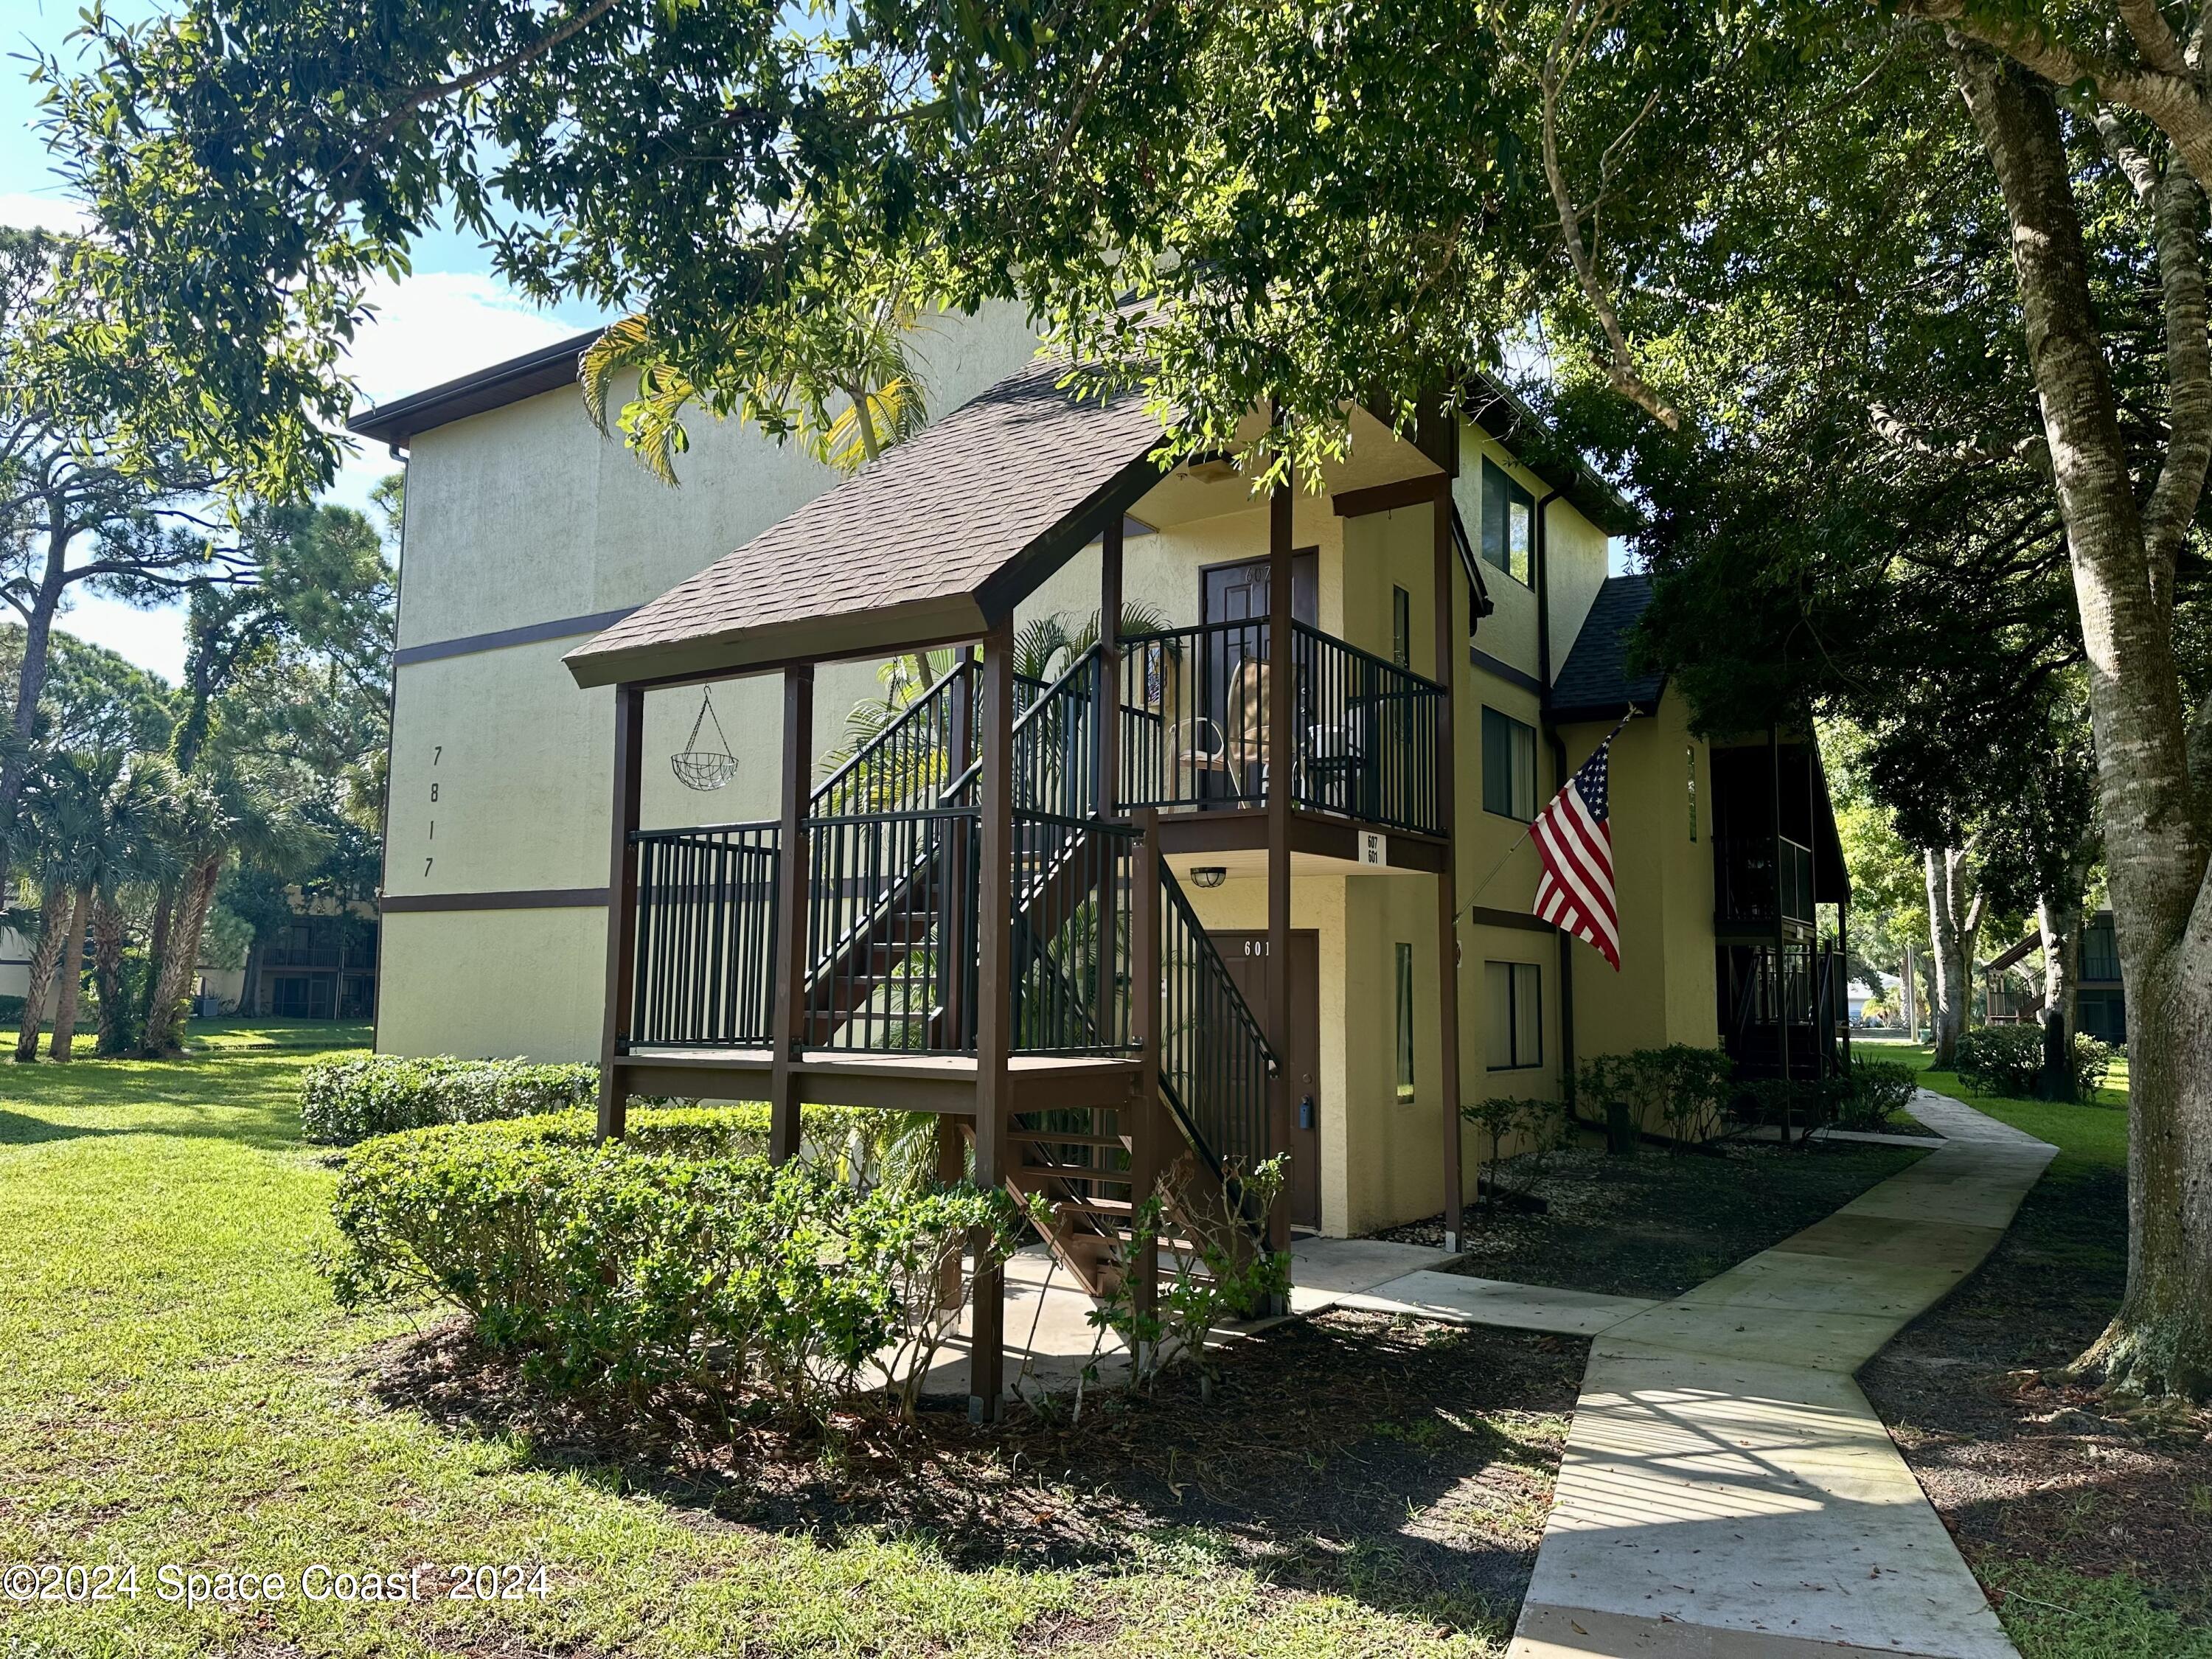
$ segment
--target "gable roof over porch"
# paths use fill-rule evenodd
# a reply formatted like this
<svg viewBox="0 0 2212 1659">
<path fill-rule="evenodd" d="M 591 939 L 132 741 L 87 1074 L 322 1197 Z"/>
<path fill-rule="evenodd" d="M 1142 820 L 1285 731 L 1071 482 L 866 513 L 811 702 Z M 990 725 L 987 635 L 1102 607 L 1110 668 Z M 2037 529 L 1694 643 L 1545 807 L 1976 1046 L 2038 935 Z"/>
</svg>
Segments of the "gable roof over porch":
<svg viewBox="0 0 2212 1659">
<path fill-rule="evenodd" d="M 1158 421 L 1137 396 L 1079 402 L 1057 386 L 1064 367 L 1043 361 L 999 383 L 756 538 L 566 655 L 565 662 L 580 686 L 709 677 L 795 661 L 880 654 L 981 635 L 1161 478 L 1149 454 L 1162 437 Z"/>
</svg>

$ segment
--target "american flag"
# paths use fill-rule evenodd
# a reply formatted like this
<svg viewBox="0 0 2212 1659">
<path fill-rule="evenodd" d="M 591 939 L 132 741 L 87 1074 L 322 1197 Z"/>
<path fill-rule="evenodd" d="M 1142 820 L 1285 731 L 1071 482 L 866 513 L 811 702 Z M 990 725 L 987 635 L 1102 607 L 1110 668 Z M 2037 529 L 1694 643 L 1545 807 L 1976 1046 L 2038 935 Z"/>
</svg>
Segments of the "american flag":
<svg viewBox="0 0 2212 1659">
<path fill-rule="evenodd" d="M 1620 942 L 1608 817 L 1609 751 L 1615 729 L 1535 819 L 1530 831 L 1544 867 L 1533 904 L 1535 915 L 1595 947 L 1619 971 Z"/>
</svg>

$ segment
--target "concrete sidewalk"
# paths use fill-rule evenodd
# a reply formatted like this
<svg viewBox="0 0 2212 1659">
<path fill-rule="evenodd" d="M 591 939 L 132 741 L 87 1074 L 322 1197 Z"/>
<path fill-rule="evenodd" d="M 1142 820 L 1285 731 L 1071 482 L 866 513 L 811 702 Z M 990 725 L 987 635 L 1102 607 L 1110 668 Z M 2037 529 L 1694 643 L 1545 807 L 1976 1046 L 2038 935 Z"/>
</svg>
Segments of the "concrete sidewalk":
<svg viewBox="0 0 2212 1659">
<path fill-rule="evenodd" d="M 1659 1659 L 1789 1659 L 1875 1653 L 1938 1659 L 2016 1659 L 2015 1650 L 1851 1375 L 1911 1320 L 1949 1292 L 1992 1249 L 2056 1150 L 1948 1098 L 1923 1091 L 1911 1110 L 1946 1138 L 1937 1151 L 1821 1222 L 1673 1301 L 1607 1321 L 1595 1339 L 1549 1520 L 1510 1652 L 1515 1659 L 1634 1655 Z"/>
</svg>

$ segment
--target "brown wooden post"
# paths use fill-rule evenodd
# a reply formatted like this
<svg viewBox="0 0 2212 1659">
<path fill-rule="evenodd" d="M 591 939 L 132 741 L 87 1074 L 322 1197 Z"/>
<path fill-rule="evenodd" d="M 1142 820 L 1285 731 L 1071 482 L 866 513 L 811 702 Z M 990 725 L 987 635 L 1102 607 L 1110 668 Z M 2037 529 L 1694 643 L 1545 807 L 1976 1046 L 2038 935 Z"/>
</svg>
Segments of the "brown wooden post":
<svg viewBox="0 0 2212 1659">
<path fill-rule="evenodd" d="M 1132 1040 L 1136 1043 L 1139 1070 L 1129 1112 L 1132 1202 L 1140 1206 L 1155 1193 L 1169 1153 L 1167 1115 L 1160 1097 L 1162 955 L 1160 851 L 1158 809 L 1146 809 L 1138 815 L 1140 831 L 1132 875 L 1131 970 L 1130 1014 Z M 1134 1253 L 1127 1267 L 1133 1279 L 1132 1301 L 1138 1314 L 1147 1316 L 1156 1310 L 1158 1278 L 1158 1247 L 1156 1235 Z"/>
<path fill-rule="evenodd" d="M 1285 477 L 1271 495 L 1269 537 L 1269 664 L 1266 731 L 1267 881 L 1267 1035 L 1280 1060 L 1272 1080 L 1269 1117 L 1271 1153 L 1289 1147 L 1292 1080 L 1288 1068 L 1292 1001 L 1290 984 L 1291 906 L 1290 834 L 1294 772 L 1294 684 L 1297 659 L 1293 623 L 1293 476 L 1286 465 Z M 1289 1182 L 1285 1185 L 1267 1218 L 1269 1247 L 1282 1250 L 1289 1245 Z"/>
<path fill-rule="evenodd" d="M 1013 710 L 1012 630 L 1010 618 L 995 626 L 986 639 L 979 740 L 982 763 L 980 790 L 975 1180 L 987 1190 L 1004 1182 L 1012 1038 L 1011 961 L 1013 854 L 1012 736 Z M 1004 1371 L 1004 1273 L 993 1267 L 974 1274 L 969 1414 L 977 1422 L 996 1421 L 1000 1407 Z"/>
<path fill-rule="evenodd" d="M 633 836 L 640 826 L 644 695 L 641 687 L 623 683 L 615 686 L 615 721 L 604 1018 L 597 1130 L 600 1139 L 619 1139 L 625 1131 L 627 1092 L 617 1062 L 629 1047 L 635 958 L 638 855 Z"/>
<path fill-rule="evenodd" d="M 814 670 L 811 665 L 787 668 L 784 677 L 783 743 L 779 774 L 780 803 L 770 1085 L 770 1158 L 780 1164 L 798 1154 L 801 1135 L 801 1112 L 796 1064 L 805 1043 L 808 1012 L 806 1003 L 809 861 L 806 821 L 812 753 Z"/>
<path fill-rule="evenodd" d="M 1443 689 L 1437 715 L 1435 767 L 1441 831 L 1446 842 L 1446 857 L 1437 883 L 1440 1025 L 1439 1091 L 1443 1110 L 1444 1205 L 1443 1245 L 1456 1254 L 1463 1244 L 1463 1182 L 1457 932 L 1455 740 L 1453 708 L 1458 637 L 1455 606 L 1456 554 L 1450 531 L 1453 500 L 1450 477 L 1439 478 L 1433 512 L 1435 645 L 1435 677 Z"/>
</svg>

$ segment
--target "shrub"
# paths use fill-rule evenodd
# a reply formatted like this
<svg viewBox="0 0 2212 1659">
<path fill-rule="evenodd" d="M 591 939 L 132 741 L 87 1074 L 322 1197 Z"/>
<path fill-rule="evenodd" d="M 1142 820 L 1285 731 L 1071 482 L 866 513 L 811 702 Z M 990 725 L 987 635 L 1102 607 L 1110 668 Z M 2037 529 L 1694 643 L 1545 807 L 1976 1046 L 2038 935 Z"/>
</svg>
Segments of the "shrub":
<svg viewBox="0 0 2212 1659">
<path fill-rule="evenodd" d="M 622 1141 L 632 1152 L 696 1158 L 768 1157 L 770 1143 L 769 1109 L 765 1103 L 630 1105 Z M 887 1133 L 890 1114 L 858 1108 L 810 1106 L 802 1109 L 800 1160 L 859 1186 L 872 1186 L 883 1164 L 879 1156 L 853 1154 L 854 1138 L 872 1143 Z M 597 1143 L 596 1113 L 568 1110 L 483 1124 L 487 1132 L 526 1139 L 586 1146 Z"/>
<path fill-rule="evenodd" d="M 325 1267 L 345 1306 L 429 1296 L 461 1307 L 487 1347 L 516 1355 L 529 1382 L 585 1406 L 640 1415 L 659 1411 L 726 1432 L 738 1417 L 765 1414 L 818 1419 L 860 1394 L 864 1374 L 880 1352 L 934 1354 L 902 1340 L 915 1322 L 933 1320 L 936 1267 L 965 1233 L 983 1233 L 987 1263 L 1014 1248 L 1021 1212 L 1012 1196 L 963 1187 L 933 1194 L 860 1193 L 826 1170 L 794 1161 L 778 1169 L 759 1157 L 689 1157 L 579 1140 L 568 1127 L 441 1126 L 374 1139 L 349 1155 L 334 1207 L 341 1245 Z"/>
<path fill-rule="evenodd" d="M 1731 1093 L 1732 1061 L 1721 1050 L 1679 1044 L 1594 1058 L 1583 1063 L 1577 1074 L 1578 1097 L 1595 1103 L 1606 1113 L 1611 1151 L 1632 1152 L 1637 1132 L 1656 1122 L 1663 1125 L 1678 1146 L 1704 1141 L 1719 1132 Z"/>
<path fill-rule="evenodd" d="M 1504 1145 L 1528 1142 L 1524 1152 L 1515 1156 L 1524 1178 L 1517 1191 L 1526 1194 L 1541 1174 L 1547 1155 L 1565 1144 L 1572 1126 L 1562 1103 L 1502 1097 L 1490 1097 L 1462 1108 L 1461 1117 L 1483 1132 L 1488 1141 L 1489 1196 L 1494 1200 L 1501 1187 L 1498 1174 Z"/>
<path fill-rule="evenodd" d="M 2033 1099 L 2043 1093 L 2044 1033 L 2039 1026 L 2025 1024 L 1975 1028 L 1961 1035 L 1956 1052 L 1954 1069 L 1961 1082 L 1978 1093 Z M 2114 1054 L 2111 1047 L 2096 1038 L 2077 1032 L 2071 1054 L 2075 1098 L 2091 1100 L 2108 1074 Z"/>
<path fill-rule="evenodd" d="M 373 1136 L 448 1123 L 468 1123 L 526 1116 L 589 1103 L 597 1097 L 598 1069 L 589 1065 L 533 1066 L 520 1060 L 464 1060 L 453 1058 L 374 1055 L 310 1066 L 301 1076 L 302 1137 L 311 1144 L 349 1146 Z"/>
<path fill-rule="evenodd" d="M 2072 1056 L 2076 1100 L 2093 1101 L 2097 1091 L 2104 1085 L 2116 1058 L 2124 1057 L 2124 1045 L 2120 1049 L 2086 1033 L 2075 1033 Z"/>
<path fill-rule="evenodd" d="M 1913 1069 L 1892 1061 L 1853 1058 L 1850 1077 L 1850 1090 L 1839 1103 L 1838 1122 L 1841 1127 L 1858 1131 L 1880 1132 L 1888 1127 L 1899 1113 L 1904 1112 L 1919 1091 L 1918 1075 Z"/>
<path fill-rule="evenodd" d="M 1259 1244 L 1244 1218 L 1268 1213 L 1288 1178 L 1288 1159 L 1278 1155 L 1243 1175 L 1231 1193 L 1200 1174 L 1192 1158 L 1179 1158 L 1163 1175 L 1158 1188 L 1132 1214 L 1129 1237 L 1117 1252 L 1120 1272 L 1088 1315 L 1098 1338 L 1085 1380 L 1096 1380 L 1097 1350 L 1109 1331 L 1120 1337 L 1131 1358 L 1133 1385 L 1147 1389 L 1170 1366 L 1187 1362 L 1199 1366 L 1203 1395 L 1210 1395 L 1218 1365 L 1206 1346 L 1207 1335 L 1224 1319 L 1256 1311 L 1288 1291 L 1290 1257 Z M 1128 1264 L 1153 1245 L 1159 1249 L 1160 1284 L 1151 1310 L 1139 1309 Z"/>
</svg>

